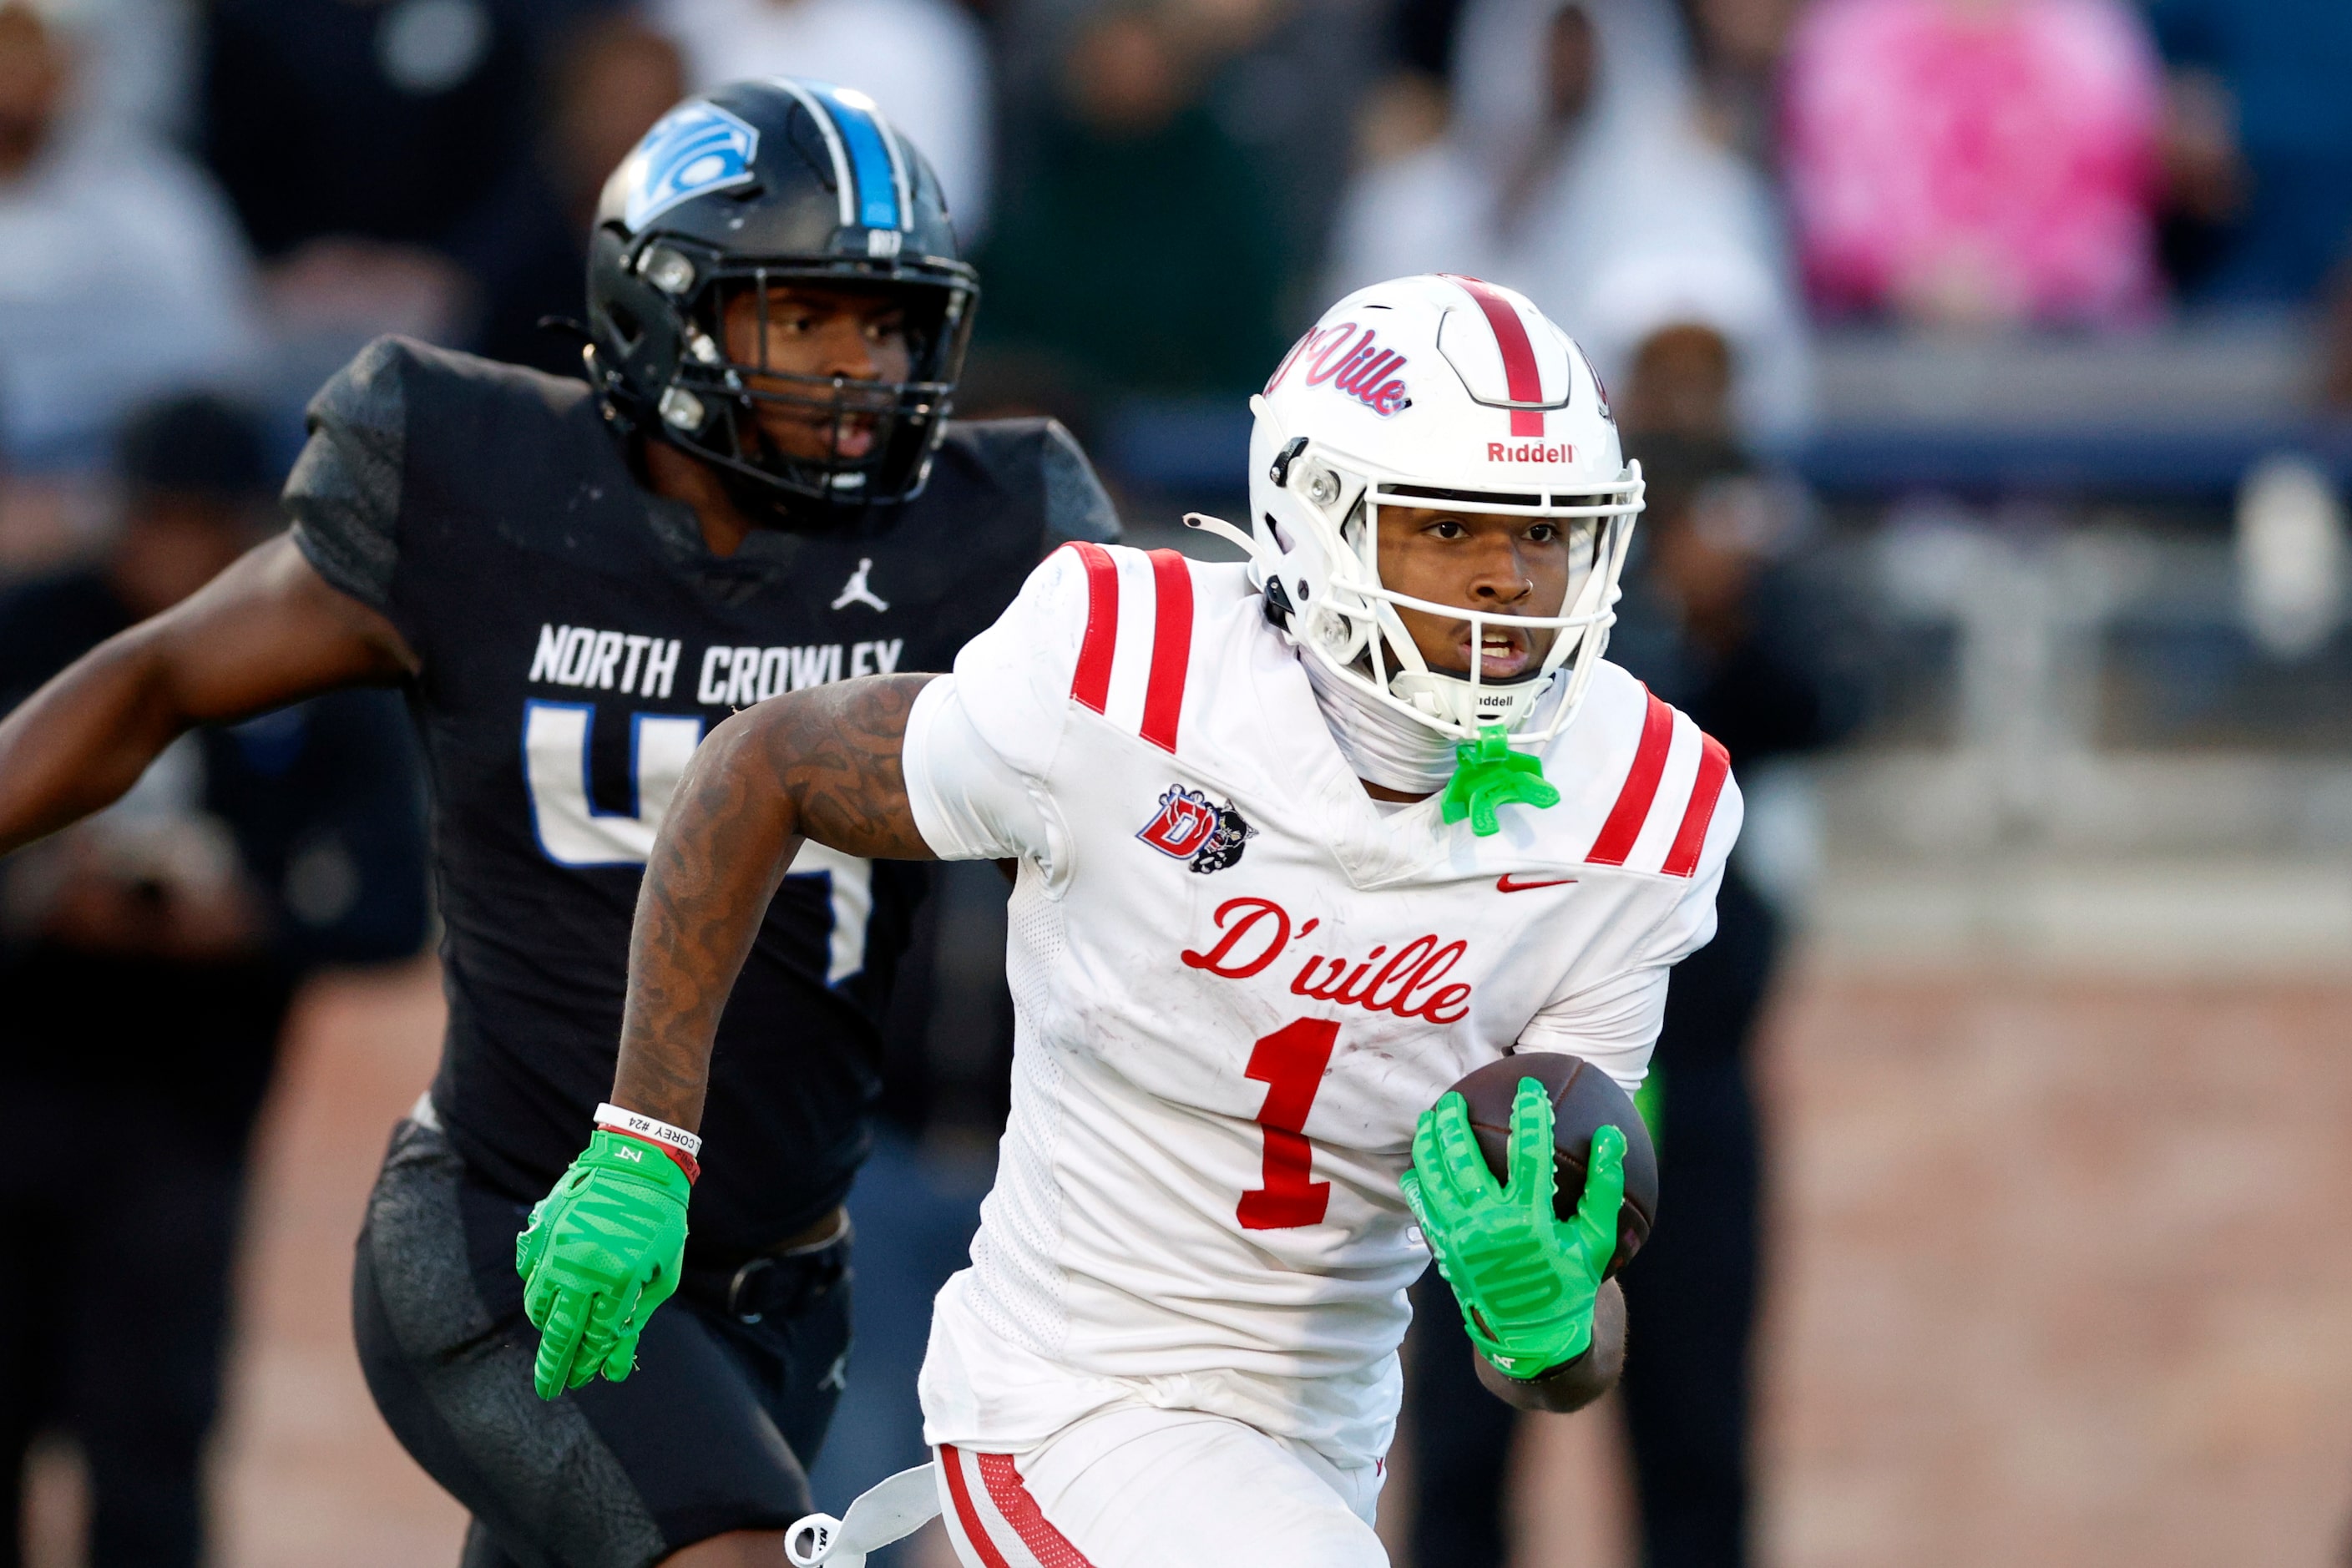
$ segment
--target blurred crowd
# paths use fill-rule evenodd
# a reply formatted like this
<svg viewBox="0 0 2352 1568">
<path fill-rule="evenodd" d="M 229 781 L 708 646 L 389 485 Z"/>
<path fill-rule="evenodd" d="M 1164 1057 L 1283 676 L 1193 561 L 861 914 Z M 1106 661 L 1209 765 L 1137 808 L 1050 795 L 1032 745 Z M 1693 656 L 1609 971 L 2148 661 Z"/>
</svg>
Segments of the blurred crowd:
<svg viewBox="0 0 2352 1568">
<path fill-rule="evenodd" d="M 1808 423 L 1808 332 L 1816 322 L 1888 321 L 1950 330 L 2131 331 L 2202 309 L 2326 311 L 2344 297 L 2352 205 L 2352 9 L 2323 0 L 5 0 L 0 26 L 0 455 L 19 477 L 102 470 L 114 429 L 142 399 L 201 385 L 234 394 L 262 413 L 277 454 L 291 450 L 303 396 L 362 341 L 392 330 L 563 372 L 575 366 L 583 236 L 604 174 L 683 90 L 735 76 L 791 71 L 866 88 L 930 156 L 987 283 L 968 407 L 1047 407 L 1076 424 L 1131 398 L 1227 398 L 1247 390 L 1337 290 L 1404 270 L 1456 269 L 1508 280 L 1582 336 L 1634 426 L 1781 442 Z M 0 521 L 0 556 L 54 545 L 77 520 L 26 501 Z M 2330 384 L 2352 395 L 2352 350 Z"/>
</svg>

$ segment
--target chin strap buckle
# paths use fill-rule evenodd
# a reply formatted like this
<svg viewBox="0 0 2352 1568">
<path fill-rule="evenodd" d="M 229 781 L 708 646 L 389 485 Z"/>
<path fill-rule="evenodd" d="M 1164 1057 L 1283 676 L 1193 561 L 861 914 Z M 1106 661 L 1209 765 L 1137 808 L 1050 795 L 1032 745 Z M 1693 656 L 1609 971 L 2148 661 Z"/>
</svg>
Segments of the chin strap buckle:
<svg viewBox="0 0 2352 1568">
<path fill-rule="evenodd" d="M 1269 468 L 1269 477 L 1276 488 L 1286 488 L 1288 473 L 1291 466 L 1309 444 L 1307 437 L 1295 437 L 1285 445 L 1271 462 Z"/>
</svg>

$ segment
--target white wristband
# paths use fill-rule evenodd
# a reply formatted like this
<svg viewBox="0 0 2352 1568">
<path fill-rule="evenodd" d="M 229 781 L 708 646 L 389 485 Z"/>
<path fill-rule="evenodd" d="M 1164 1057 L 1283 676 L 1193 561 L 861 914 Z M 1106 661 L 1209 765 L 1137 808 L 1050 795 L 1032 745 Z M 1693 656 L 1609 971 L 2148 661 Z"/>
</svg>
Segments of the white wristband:
<svg viewBox="0 0 2352 1568">
<path fill-rule="evenodd" d="M 691 1156 L 698 1157 L 702 1141 L 695 1134 L 656 1120 L 607 1102 L 598 1104 L 593 1119 L 600 1127 L 610 1127 L 674 1147 Z"/>
</svg>

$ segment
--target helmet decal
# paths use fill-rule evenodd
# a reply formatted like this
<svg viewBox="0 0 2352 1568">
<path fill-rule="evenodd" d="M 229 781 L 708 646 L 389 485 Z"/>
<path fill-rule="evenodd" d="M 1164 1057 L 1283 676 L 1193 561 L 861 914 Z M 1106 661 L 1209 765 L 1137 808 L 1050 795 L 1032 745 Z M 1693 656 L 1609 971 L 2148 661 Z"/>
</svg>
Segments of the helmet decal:
<svg viewBox="0 0 2352 1568">
<path fill-rule="evenodd" d="M 651 128 L 630 156 L 623 222 L 631 233 L 640 232 L 650 220 L 695 195 L 751 183 L 759 141 L 759 131 L 732 113 L 709 101 L 695 100 L 675 108 Z"/>
<path fill-rule="evenodd" d="M 1405 382 L 1396 374 L 1405 368 L 1407 355 L 1378 346 L 1375 329 L 1366 326 L 1358 337 L 1356 324 L 1351 321 L 1308 332 L 1284 360 L 1265 387 L 1270 392 L 1280 384 L 1295 364 L 1305 364 L 1304 384 L 1310 386 L 1327 385 L 1360 402 L 1385 419 L 1411 405 Z"/>
<path fill-rule="evenodd" d="M 1486 460 L 1490 462 L 1506 462 L 1520 464 L 1573 464 L 1576 460 L 1576 447 L 1570 443 L 1488 442 L 1486 447 Z"/>
<path fill-rule="evenodd" d="M 1510 435 L 1515 437 L 1540 437 L 1546 433 L 1542 407 L 1515 405 L 1546 404 L 1534 349 L 1525 325 L 1513 305 L 1490 285 L 1482 280 L 1461 275 L 1441 274 L 1472 296 L 1491 329 L 1505 368 L 1510 412 Z"/>
</svg>

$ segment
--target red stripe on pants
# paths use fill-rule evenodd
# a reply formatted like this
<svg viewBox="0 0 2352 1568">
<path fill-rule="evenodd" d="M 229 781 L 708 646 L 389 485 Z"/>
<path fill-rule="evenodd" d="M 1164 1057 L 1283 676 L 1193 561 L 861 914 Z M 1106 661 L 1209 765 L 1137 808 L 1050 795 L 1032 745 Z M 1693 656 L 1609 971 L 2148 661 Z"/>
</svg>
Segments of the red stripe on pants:
<svg viewBox="0 0 2352 1568">
<path fill-rule="evenodd" d="M 1093 1568 L 1087 1559 L 1045 1517 L 1020 1478 L 1013 1455 L 991 1453 L 974 1456 L 984 1484 L 1000 1514 L 1011 1523 L 1024 1543 L 1043 1568 Z"/>
<path fill-rule="evenodd" d="M 1011 1568 L 978 1516 L 962 1468 L 962 1457 L 953 1446 L 940 1445 L 938 1453 L 959 1520 L 967 1538 L 987 1568 Z"/>
</svg>

